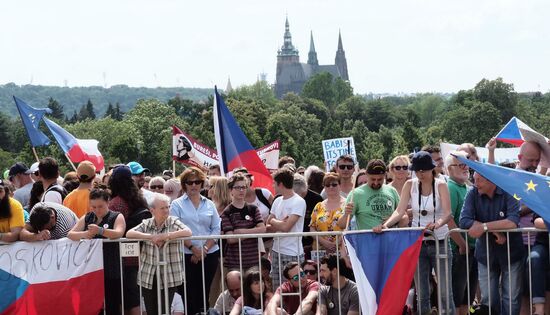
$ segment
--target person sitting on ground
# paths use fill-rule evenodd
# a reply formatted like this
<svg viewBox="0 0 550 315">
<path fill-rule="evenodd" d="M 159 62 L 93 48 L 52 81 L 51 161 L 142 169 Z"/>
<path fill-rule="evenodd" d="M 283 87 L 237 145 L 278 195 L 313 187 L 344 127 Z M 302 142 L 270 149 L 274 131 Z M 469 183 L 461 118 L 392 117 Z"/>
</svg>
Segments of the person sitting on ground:
<svg viewBox="0 0 550 315">
<path fill-rule="evenodd" d="M 317 306 L 317 300 L 319 292 L 319 284 L 318 282 L 307 279 L 298 262 L 293 261 L 286 264 L 283 273 L 287 280 L 278 287 L 267 307 L 266 314 L 281 314 L 285 315 L 290 314 L 316 314 Z M 295 295 L 287 295 L 287 293 L 297 293 L 301 291 L 301 296 Z"/>
<path fill-rule="evenodd" d="M 219 295 L 216 301 L 214 308 L 219 314 L 228 314 L 233 308 L 236 301 L 241 295 L 241 273 L 238 271 L 231 271 L 226 274 L 225 278 L 225 282 L 227 289 Z"/>
<path fill-rule="evenodd" d="M 24 211 L 22 205 L 18 201 L 13 198 L 9 197 L 9 192 L 7 191 L 6 182 L 0 178 L 0 242 L 14 242 L 18 240 L 20 232 L 25 225 L 24 218 Z"/>
<path fill-rule="evenodd" d="M 318 273 L 317 262 L 312 260 L 304 260 L 306 261 L 302 262 L 301 267 L 305 274 L 307 279 L 315 281 L 318 281 Z"/>
<path fill-rule="evenodd" d="M 252 267 L 246 271 L 243 283 L 243 291 L 241 296 L 236 301 L 230 315 L 238 315 L 244 312 L 247 315 L 261 315 L 265 305 L 267 305 L 273 294 L 272 292 L 266 289 L 265 279 L 261 279 L 261 273 L 257 267 Z"/>
<path fill-rule="evenodd" d="M 345 261 L 341 258 L 339 259 L 336 255 L 332 254 L 323 258 L 321 261 L 320 273 L 321 279 L 325 285 L 320 289 L 320 313 L 323 315 L 359 315 L 359 298 L 356 284 L 345 276 L 351 272 L 346 266 Z"/>
<path fill-rule="evenodd" d="M 146 308 L 148 315 L 155 315 L 158 311 L 157 286 L 157 279 L 155 275 L 156 268 L 155 259 L 155 246 L 162 248 L 165 243 L 172 239 L 187 237 L 192 235 L 191 230 L 175 217 L 169 215 L 170 200 L 168 196 L 154 192 L 153 199 L 153 203 L 151 210 L 153 217 L 142 221 L 142 223 L 128 231 L 126 237 L 128 238 L 143 239 L 151 240 L 148 242 L 143 242 L 140 253 L 141 268 L 138 283 L 142 288 L 143 295 Z M 171 303 L 178 286 L 183 285 L 183 253 L 181 244 L 176 241 L 169 243 L 165 258 L 168 277 L 168 283 L 162 283 L 160 295 L 164 297 L 164 290 L 168 289 L 169 304 Z M 162 303 L 162 310 L 164 314 L 164 303 Z"/>
<path fill-rule="evenodd" d="M 29 242 L 60 239 L 66 237 L 72 228 L 76 225 L 78 218 L 70 209 L 60 204 L 49 202 L 42 202 L 35 205 L 31 210 L 29 220 L 23 229 L 20 234 L 20 240 Z"/>
</svg>

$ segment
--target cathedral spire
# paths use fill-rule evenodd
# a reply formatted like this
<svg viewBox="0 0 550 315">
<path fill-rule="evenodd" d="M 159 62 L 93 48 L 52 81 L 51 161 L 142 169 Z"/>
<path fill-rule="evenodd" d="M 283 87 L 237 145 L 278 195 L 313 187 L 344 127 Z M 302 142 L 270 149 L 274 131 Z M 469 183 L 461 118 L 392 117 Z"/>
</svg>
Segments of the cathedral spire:
<svg viewBox="0 0 550 315">
<path fill-rule="evenodd" d="M 232 84 L 231 85 L 230 77 L 228 77 L 228 80 L 226 88 L 224 92 L 227 94 L 233 91 Z"/>
<path fill-rule="evenodd" d="M 345 55 L 345 50 L 344 52 L 343 47 L 341 33 L 339 30 L 338 44 L 338 48 L 336 54 L 335 60 L 335 64 L 338 69 L 340 75 L 343 80 L 349 81 L 348 71 L 347 67 L 347 63 Z"/>
<path fill-rule="evenodd" d="M 310 47 L 308 55 L 308 59 L 307 63 L 311 65 L 318 65 L 317 52 L 316 54 L 315 48 L 313 36 L 311 30 L 310 39 Z"/>
<path fill-rule="evenodd" d="M 288 17 L 287 15 L 285 23 L 284 43 L 279 51 L 279 55 L 294 56 L 298 56 L 298 50 L 293 46 L 292 41 L 292 37 L 290 31 Z"/>
</svg>

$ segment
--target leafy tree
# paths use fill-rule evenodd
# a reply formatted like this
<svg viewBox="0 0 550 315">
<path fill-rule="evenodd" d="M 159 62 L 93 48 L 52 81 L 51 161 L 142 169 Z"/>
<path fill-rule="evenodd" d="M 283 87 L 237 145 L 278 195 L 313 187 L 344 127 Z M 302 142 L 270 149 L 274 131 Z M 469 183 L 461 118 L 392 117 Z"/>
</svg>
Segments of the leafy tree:
<svg viewBox="0 0 550 315">
<path fill-rule="evenodd" d="M 107 109 L 104 115 L 104 118 L 114 118 L 115 111 L 113 106 L 112 103 L 109 102 Z"/>
<path fill-rule="evenodd" d="M 473 95 L 475 99 L 481 103 L 488 102 L 494 106 L 500 113 L 501 120 L 506 122 L 516 115 L 517 104 L 518 102 L 517 94 L 514 90 L 513 84 L 504 83 L 502 78 L 498 78 L 495 80 L 482 79 L 473 89 Z"/>
<path fill-rule="evenodd" d="M 341 78 L 339 77 L 335 78 L 333 85 L 334 87 L 334 102 L 335 104 L 339 104 L 346 100 L 347 99 L 353 96 L 353 89 L 348 81 L 345 81 Z"/>
<path fill-rule="evenodd" d="M 237 88 L 230 92 L 228 96 L 234 99 L 243 100 L 255 100 L 273 106 L 278 102 L 277 98 L 276 98 L 272 88 L 270 86 L 266 81 L 259 80 L 252 85 L 248 86 L 241 86 Z"/>
<path fill-rule="evenodd" d="M 94 110 L 94 106 L 91 101 L 89 98 L 86 106 L 87 117 L 83 119 L 89 118 L 92 119 L 96 119 L 96 115 Z"/>
<path fill-rule="evenodd" d="M 114 111 L 113 116 L 112 118 L 118 121 L 119 121 L 123 120 L 124 114 L 124 113 L 121 109 L 120 105 L 117 101 Z"/>
<path fill-rule="evenodd" d="M 59 102 L 54 99 L 50 97 L 48 101 L 48 109 L 49 107 L 52 111 L 51 115 L 50 113 L 49 115 L 54 118 L 59 120 L 63 120 L 65 117 L 64 113 L 64 109 L 63 105 L 59 104 Z"/>
<path fill-rule="evenodd" d="M 301 96 L 305 98 L 313 98 L 322 101 L 329 109 L 334 107 L 335 95 L 335 91 L 333 83 L 333 77 L 330 73 L 326 72 L 322 72 L 312 76 L 304 85 L 302 89 Z"/>
<path fill-rule="evenodd" d="M 1 150 L 10 151 L 11 147 L 12 147 L 11 142 L 12 137 L 11 135 L 13 131 L 12 129 L 11 131 L 12 123 L 8 116 L 1 112 L 0 113 L 0 148 Z"/>
</svg>

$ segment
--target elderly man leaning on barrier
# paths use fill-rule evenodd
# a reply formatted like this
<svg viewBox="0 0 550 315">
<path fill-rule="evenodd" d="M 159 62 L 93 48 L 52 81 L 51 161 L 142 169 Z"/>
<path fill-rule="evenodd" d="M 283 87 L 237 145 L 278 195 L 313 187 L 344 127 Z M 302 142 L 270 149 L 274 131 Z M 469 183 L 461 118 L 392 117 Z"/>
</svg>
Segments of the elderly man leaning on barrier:
<svg viewBox="0 0 550 315">
<path fill-rule="evenodd" d="M 160 261 L 166 261 L 165 269 L 167 267 L 168 283 L 164 283 L 164 277 L 163 268 L 160 269 L 161 275 L 161 301 L 164 301 L 164 290 L 168 289 L 169 303 L 171 303 L 178 286 L 183 285 L 183 253 L 181 244 L 176 240 L 168 244 L 167 252 L 163 248 L 165 242 L 173 239 L 191 236 L 192 231 L 176 217 L 169 215 L 170 198 L 165 195 L 157 193 L 153 193 L 153 202 L 150 210 L 153 216 L 152 218 L 146 219 L 141 223 L 127 232 L 127 238 L 146 239 L 150 241 L 143 242 L 140 257 L 141 264 L 140 269 L 140 277 L 138 277 L 138 285 L 142 286 L 145 305 L 148 315 L 158 314 L 157 282 L 156 271 L 156 259 L 155 246 L 159 247 Z M 164 312 L 164 304 L 162 303 L 163 314 Z"/>
<path fill-rule="evenodd" d="M 30 213 L 29 220 L 25 225 L 20 234 L 20 240 L 29 242 L 60 239 L 66 237 L 70 231 L 76 224 L 78 222 L 78 218 L 72 210 L 60 204 L 51 202 L 40 202 L 33 207 Z"/>
<path fill-rule="evenodd" d="M 482 297 L 481 304 L 489 305 L 494 309 L 500 310 L 500 314 L 519 314 L 520 309 L 522 269 L 523 265 L 523 253 L 522 238 L 520 233 L 509 233 L 508 240 L 504 233 L 492 233 L 483 235 L 490 230 L 509 229 L 518 228 L 520 203 L 513 197 L 477 173 L 474 173 L 476 186 L 467 193 L 460 218 L 460 227 L 468 230 L 469 236 L 477 238 L 475 252 L 475 256 L 478 262 L 479 282 Z M 505 242 L 509 241 L 509 247 Z"/>
</svg>

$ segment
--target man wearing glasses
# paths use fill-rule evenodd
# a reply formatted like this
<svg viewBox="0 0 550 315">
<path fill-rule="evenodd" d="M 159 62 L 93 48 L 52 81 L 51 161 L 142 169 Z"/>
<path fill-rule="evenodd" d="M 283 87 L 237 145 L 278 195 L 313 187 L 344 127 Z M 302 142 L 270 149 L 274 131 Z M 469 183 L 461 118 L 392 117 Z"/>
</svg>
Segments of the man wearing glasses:
<svg viewBox="0 0 550 315">
<path fill-rule="evenodd" d="M 278 287 L 268 305 L 266 314 L 315 314 L 317 307 L 317 301 L 319 290 L 319 283 L 315 281 L 307 279 L 298 262 L 290 262 L 284 267 L 283 274 L 287 280 Z"/>
<path fill-rule="evenodd" d="M 335 172 L 340 175 L 340 185 L 341 193 L 342 197 L 346 198 L 350 192 L 354 189 L 353 176 L 355 165 L 355 161 L 351 155 L 346 154 L 339 157 L 336 162 L 335 168 Z M 326 191 L 325 193 L 324 188 L 320 195 L 325 199 L 327 198 Z"/>
</svg>

